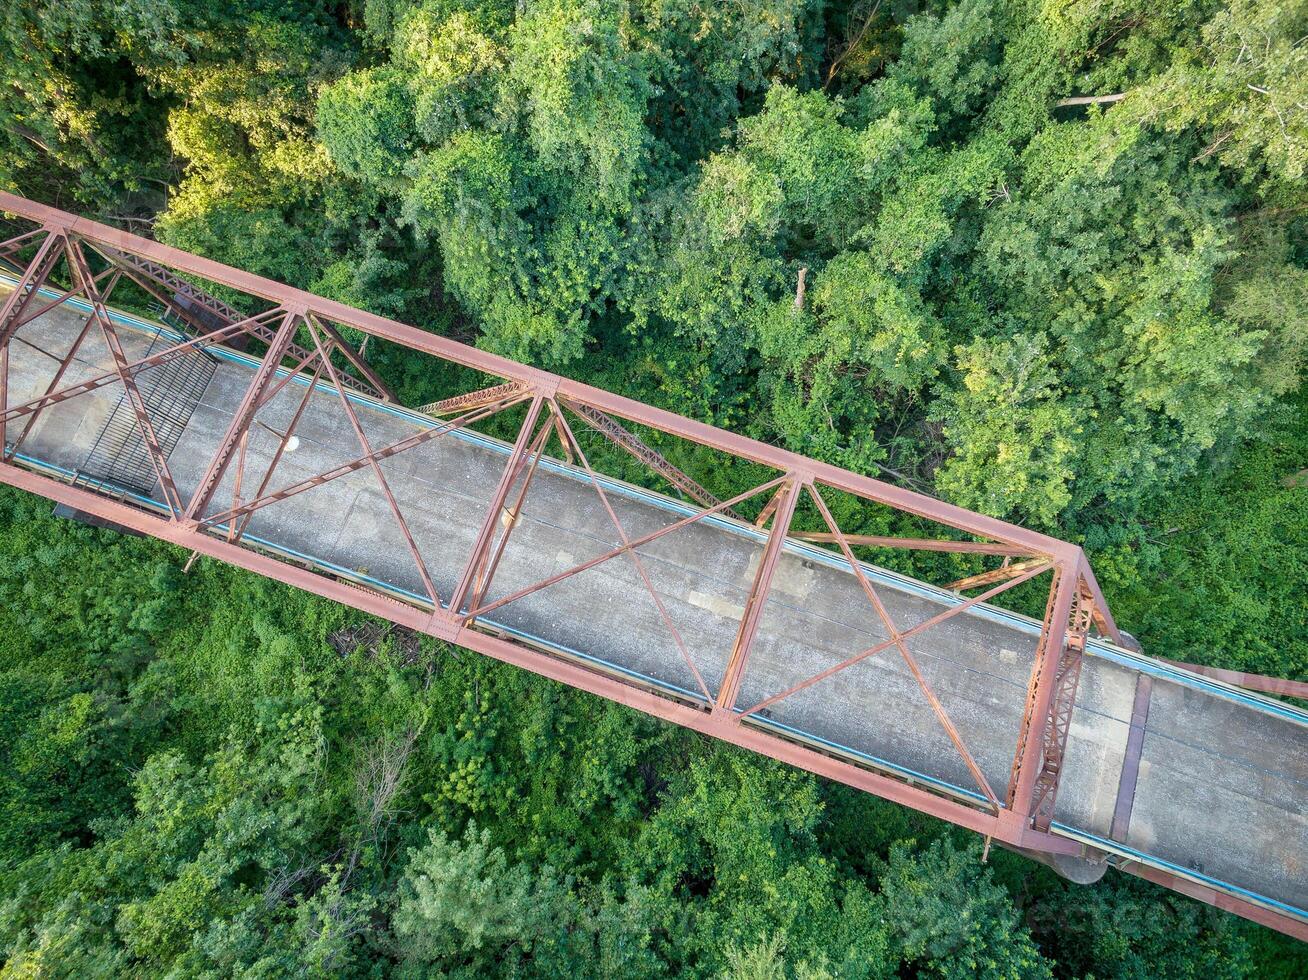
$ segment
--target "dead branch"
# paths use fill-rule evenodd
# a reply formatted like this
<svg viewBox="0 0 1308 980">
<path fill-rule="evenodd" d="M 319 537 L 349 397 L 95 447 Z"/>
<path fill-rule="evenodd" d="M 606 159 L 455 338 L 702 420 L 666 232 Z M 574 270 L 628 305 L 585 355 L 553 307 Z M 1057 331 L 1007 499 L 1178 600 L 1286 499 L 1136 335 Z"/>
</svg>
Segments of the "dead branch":
<svg viewBox="0 0 1308 980">
<path fill-rule="evenodd" d="M 1059 100 L 1056 104 L 1057 107 L 1075 106 L 1095 104 L 1109 104 L 1118 102 L 1125 98 L 1128 93 L 1123 92 L 1108 95 L 1068 97 Z"/>
</svg>

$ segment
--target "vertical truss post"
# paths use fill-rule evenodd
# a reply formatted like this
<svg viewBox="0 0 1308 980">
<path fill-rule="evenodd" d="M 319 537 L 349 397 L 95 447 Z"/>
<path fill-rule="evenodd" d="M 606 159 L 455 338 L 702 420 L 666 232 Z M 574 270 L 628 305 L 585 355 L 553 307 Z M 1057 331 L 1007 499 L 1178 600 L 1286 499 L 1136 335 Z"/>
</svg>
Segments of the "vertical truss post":
<svg viewBox="0 0 1308 980">
<path fill-rule="evenodd" d="M 0 309 L 0 350 L 3 354 L 0 370 L 0 413 L 8 408 L 9 343 L 14 332 L 16 323 L 32 298 L 36 296 L 52 270 L 59 256 L 56 247 L 62 236 L 48 230 L 46 236 L 32 261 L 28 265 L 19 281 Z M 0 416 L 0 449 L 5 445 L 5 420 Z"/>
<path fill-rule="evenodd" d="M 528 460 L 518 493 L 512 506 L 503 510 L 504 529 L 499 535 L 488 558 L 479 570 L 472 592 L 469 609 L 474 610 L 482 603 L 498 568 L 510 537 L 520 518 L 532 482 L 550 435 L 554 430 L 548 421 L 539 431 L 528 450 L 527 456 Z"/>
<path fill-rule="evenodd" d="M 1050 711 L 1047 717 L 1043 735 L 1041 767 L 1034 784 L 1032 810 L 1035 830 L 1047 833 L 1052 821 L 1066 745 L 1074 709 L 1086 642 L 1093 617 L 1094 601 L 1082 588 L 1082 580 L 1078 577 L 1070 615 L 1068 633 L 1058 662 Z"/>
<path fill-rule="evenodd" d="M 95 323 L 95 317 L 88 317 L 82 328 L 64 357 L 60 362 L 58 369 L 43 393 L 42 398 L 47 399 L 56 391 L 66 372 L 76 356 Z M 22 432 L 17 438 L 9 452 L 10 457 L 16 456 L 27 437 L 35 428 L 42 413 L 52 402 L 43 400 L 32 413 Z M 122 274 L 115 270 L 108 285 L 101 295 L 101 300 L 107 302 Z M 35 314 L 30 317 L 22 317 L 22 323 L 35 318 Z M 39 312 L 43 313 L 51 307 L 47 307 Z M 68 292 L 63 299 L 73 294 Z M 4 441 L 0 438 L 0 447 Z"/>
<path fill-rule="evenodd" d="M 50 230 L 23 275 L 0 309 L 0 346 L 7 346 L 22 316 L 47 280 L 60 256 L 59 246 L 63 241 L 63 235 Z"/>
<path fill-rule="evenodd" d="M 275 376 L 301 318 L 300 313 L 286 312 L 279 327 L 224 436 L 197 486 L 185 513 L 188 520 L 196 520 L 202 517 L 225 473 L 234 452 L 257 412 L 262 394 Z"/>
<path fill-rule="evenodd" d="M 65 252 L 76 283 L 81 285 L 92 308 L 92 319 L 97 321 L 126 393 L 153 467 L 172 517 L 176 519 L 182 512 L 182 503 L 157 437 L 144 400 L 129 370 L 130 365 L 123 350 L 114 325 L 95 282 L 80 243 L 73 238 L 65 238 Z"/>
<path fill-rule="evenodd" d="M 1119 646 L 1126 645 L 1124 637 L 1114 619 L 1091 567 L 1088 561 L 1082 561 L 1082 582 L 1093 607 L 1092 622 L 1101 635 L 1106 637 Z"/>
<path fill-rule="evenodd" d="M 566 434 L 564 431 L 562 417 L 558 414 L 552 412 L 551 419 L 551 423 L 555 431 L 558 440 L 563 449 L 566 461 L 570 465 L 575 465 L 575 457 Z"/>
<path fill-rule="evenodd" d="M 785 485 L 777 490 L 765 505 L 753 525 L 760 530 L 765 526 L 776 510 L 786 491 Z"/>
<path fill-rule="evenodd" d="M 538 392 L 533 398 L 499 482 L 493 494 L 467 563 L 455 591 L 450 600 L 449 611 L 454 616 L 459 616 L 472 591 L 478 572 L 485 560 L 495 533 L 495 527 L 500 518 L 506 499 L 524 464 L 529 446 L 544 403 L 542 395 Z"/>
<path fill-rule="evenodd" d="M 1023 720 L 1019 732 L 1007 793 L 1007 809 L 1001 817 L 1011 840 L 1020 840 L 1030 827 L 1036 780 L 1038 776 L 1043 733 L 1050 714 L 1057 677 L 1057 670 L 1068 629 L 1074 599 L 1079 587 L 1078 576 L 1081 559 L 1078 551 L 1077 556 L 1065 556 L 1058 562 L 1029 684 Z"/>
<path fill-rule="evenodd" d="M 337 347 L 348 362 L 358 370 L 376 390 L 384 401 L 395 402 L 395 396 L 393 392 L 362 356 L 353 350 L 336 329 L 319 316 L 316 320 L 318 326 L 328 337 L 333 345 Z"/>
<path fill-rule="evenodd" d="M 248 445 L 250 431 L 248 427 L 241 436 L 237 461 L 237 466 L 233 483 L 232 503 L 233 509 L 239 508 L 241 501 L 241 489 L 243 477 L 245 470 Z M 237 522 L 233 521 L 228 525 L 228 542 L 235 541 L 234 533 Z"/>
<path fill-rule="evenodd" d="M 722 679 L 714 709 L 715 713 L 729 718 L 738 697 L 741 682 L 761 619 L 773 576 L 779 562 L 805 477 L 792 473 L 788 482 L 780 488 L 786 492 L 775 510 L 772 528 L 761 556 L 741 620 L 736 639 Z"/>
</svg>

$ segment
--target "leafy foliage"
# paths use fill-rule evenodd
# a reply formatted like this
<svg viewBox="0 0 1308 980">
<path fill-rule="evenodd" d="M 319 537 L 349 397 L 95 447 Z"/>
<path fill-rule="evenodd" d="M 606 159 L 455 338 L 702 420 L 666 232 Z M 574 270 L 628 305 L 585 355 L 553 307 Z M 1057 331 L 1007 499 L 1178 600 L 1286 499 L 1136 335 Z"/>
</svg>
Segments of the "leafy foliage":
<svg viewBox="0 0 1308 980">
<path fill-rule="evenodd" d="M 1308 355 L 1307 4 L 1245 0 L 944 0 L 928 3 L 653 0 L 366 0 L 349 4 L 83 1 L 10 4 L 0 17 L 0 183 L 147 232 L 167 242 L 827 460 L 1083 541 L 1118 616 L 1153 654 L 1307 678 L 1304 362 Z M 31 498 L 0 493 L 0 945 L 4 975 L 893 976 L 1303 976 L 1303 950 L 1230 917 L 1123 877 L 1080 891 L 1015 856 L 980 861 L 965 835 L 909 812 L 424 639 L 342 646 L 348 611 L 203 561 L 185 578 L 173 549 L 50 520 Z M 368 355 L 401 393 L 427 391 L 430 369 L 398 348 L 375 343 Z M 754 485 L 705 453 L 676 460 L 719 494 Z M 895 533 L 880 512 L 840 509 L 842 527 Z"/>
</svg>

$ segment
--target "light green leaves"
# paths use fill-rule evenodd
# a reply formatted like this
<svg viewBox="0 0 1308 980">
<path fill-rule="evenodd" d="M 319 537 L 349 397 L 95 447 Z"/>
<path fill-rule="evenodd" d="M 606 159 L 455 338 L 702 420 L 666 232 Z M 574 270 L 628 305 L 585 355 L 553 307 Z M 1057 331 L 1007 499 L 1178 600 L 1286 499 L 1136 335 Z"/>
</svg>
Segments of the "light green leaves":
<svg viewBox="0 0 1308 980">
<path fill-rule="evenodd" d="M 937 475 L 937 484 L 952 502 L 993 515 L 1021 514 L 1052 524 L 1071 499 L 1069 485 L 1076 473 L 1079 439 L 1086 417 L 1062 389 L 1044 336 L 992 340 L 979 339 L 955 351 L 962 384 L 943 393 L 934 410 L 938 420 L 944 423 L 944 434 L 953 454 Z"/>
<path fill-rule="evenodd" d="M 1130 96 L 1130 108 L 1137 116 L 1167 131 L 1178 132 L 1194 127 L 1203 131 L 1205 143 L 1196 159 L 1216 158 L 1248 180 L 1267 178 L 1290 185 L 1303 180 L 1308 171 L 1308 44 L 1308 4 L 1302 0 L 1233 0 L 1203 27 L 1201 49 L 1181 48 L 1171 68 Z"/>
<path fill-rule="evenodd" d="M 349 175 L 363 181 L 385 186 L 396 186 L 415 150 L 413 97 L 403 76 L 395 69 L 374 69 L 349 75 L 323 90 L 318 103 L 317 116 L 318 137 L 336 165 Z"/>
</svg>

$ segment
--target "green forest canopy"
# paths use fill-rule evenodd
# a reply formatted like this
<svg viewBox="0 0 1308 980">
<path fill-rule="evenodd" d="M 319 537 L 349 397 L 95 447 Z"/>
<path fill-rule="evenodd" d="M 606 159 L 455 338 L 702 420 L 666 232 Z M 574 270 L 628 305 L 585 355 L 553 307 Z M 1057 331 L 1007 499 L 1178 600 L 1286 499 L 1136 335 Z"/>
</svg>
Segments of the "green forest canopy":
<svg viewBox="0 0 1308 980">
<path fill-rule="evenodd" d="M 1308 678 L 1308 486 L 1287 478 L 1308 466 L 1308 402 L 1301 388 L 1308 320 L 1308 1 L 1110 0 L 528 2 L 29 0 L 0 12 L 0 182 L 19 193 L 781 445 L 1084 543 L 1120 620 L 1156 655 Z M 203 562 L 186 580 L 170 548 L 50 521 L 38 501 L 0 494 L 0 943 L 8 975 L 386 973 L 413 975 L 998 976 L 1296 976 L 1308 971 L 1302 951 L 1271 934 L 1129 879 L 1078 890 L 1007 854 L 980 865 L 973 839 L 932 821 L 453 650 L 378 631 L 348 610 Z M 376 363 L 399 380 L 416 368 L 383 346 Z"/>
</svg>

